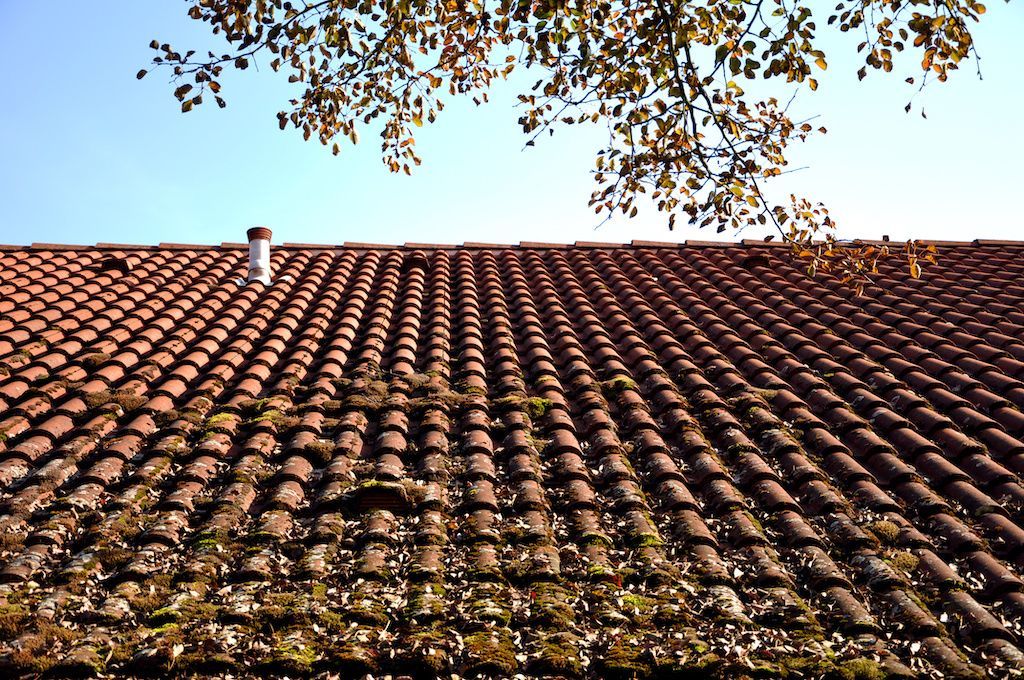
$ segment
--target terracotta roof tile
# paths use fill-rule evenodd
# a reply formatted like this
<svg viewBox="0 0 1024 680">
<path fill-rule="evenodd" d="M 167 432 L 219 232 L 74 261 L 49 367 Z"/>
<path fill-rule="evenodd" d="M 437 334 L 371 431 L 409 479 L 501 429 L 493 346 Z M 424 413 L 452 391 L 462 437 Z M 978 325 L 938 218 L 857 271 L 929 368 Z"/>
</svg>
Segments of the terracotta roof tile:
<svg viewBox="0 0 1024 680">
<path fill-rule="evenodd" d="M 1022 664 L 1024 605 L 1024 285 L 1023 242 L 943 242 L 939 263 L 921 280 L 908 280 L 888 264 L 861 298 L 828 279 L 809 279 L 771 243 L 639 242 L 618 244 L 288 244 L 272 249 L 277 279 L 270 287 L 243 287 L 245 243 L 0 247 L 0 653 L 0 666 L 9 674 L 235 673 L 448 676 L 642 677 L 691 672 L 727 677 L 748 673 L 851 677 L 860 669 L 893 677 L 1004 676 Z M 129 273 L 97 265 L 112 256 L 131 262 Z"/>
</svg>

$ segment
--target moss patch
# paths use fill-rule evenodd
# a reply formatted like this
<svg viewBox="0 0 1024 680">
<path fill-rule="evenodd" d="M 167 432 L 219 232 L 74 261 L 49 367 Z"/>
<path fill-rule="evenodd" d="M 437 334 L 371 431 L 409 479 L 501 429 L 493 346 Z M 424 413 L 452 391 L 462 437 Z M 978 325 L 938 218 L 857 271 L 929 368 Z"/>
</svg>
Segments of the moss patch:
<svg viewBox="0 0 1024 680">
<path fill-rule="evenodd" d="M 358 380 L 353 382 L 347 387 L 345 396 L 342 401 L 344 409 L 356 409 L 366 411 L 377 411 L 385 404 L 389 392 L 387 383 L 381 380 Z"/>
<path fill-rule="evenodd" d="M 919 558 L 913 554 L 907 551 L 896 551 L 891 556 L 889 562 L 895 567 L 905 572 L 913 572 L 918 566 L 920 562 Z"/>
<path fill-rule="evenodd" d="M 111 358 L 109 354 L 103 353 L 94 353 L 82 357 L 81 362 L 83 367 L 88 368 L 95 368 L 103 364 Z"/>
<path fill-rule="evenodd" d="M 497 632 L 478 632 L 464 638 L 465 655 L 463 666 L 463 674 L 473 676 L 477 675 L 506 677 L 512 675 L 517 667 L 514 648 L 510 638 Z"/>
<path fill-rule="evenodd" d="M 644 650 L 638 646 L 624 643 L 621 639 L 616 639 L 606 650 L 601 661 L 601 669 L 606 677 L 624 679 L 628 678 L 645 677 L 651 673 L 651 664 L 643 658 Z"/>
<path fill-rule="evenodd" d="M 492 404 L 498 412 L 504 412 L 517 410 L 525 412 L 531 419 L 536 421 L 546 415 L 552 406 L 553 402 L 549 399 L 538 397 L 509 396 L 494 400 Z"/>
<path fill-rule="evenodd" d="M 601 383 L 602 392 L 607 396 L 612 396 L 617 395 L 626 390 L 637 390 L 637 383 L 633 380 L 624 376 L 617 376 Z"/>
<path fill-rule="evenodd" d="M 24 631 L 29 619 L 29 612 L 27 608 L 21 605 L 13 604 L 0 606 L 0 639 L 5 640 L 13 640 Z"/>
<path fill-rule="evenodd" d="M 640 595 L 631 593 L 622 597 L 623 608 L 631 611 L 635 611 L 643 614 L 649 611 L 653 606 L 653 602 L 650 598 Z"/>
<path fill-rule="evenodd" d="M 98 408 L 110 404 L 115 404 L 119 406 L 126 412 L 131 412 L 145 404 L 147 400 L 143 397 L 137 396 L 133 391 L 122 389 L 116 390 L 105 390 L 85 395 L 84 399 L 87 405 L 91 408 Z"/>
<path fill-rule="evenodd" d="M 448 648 L 451 633 L 446 629 L 430 629 L 410 634 L 396 650 L 396 660 L 399 668 L 416 677 L 440 677 L 451 672 Z"/>
<path fill-rule="evenodd" d="M 893 522 L 885 520 L 870 523 L 866 528 L 884 545 L 894 545 L 899 537 L 900 531 L 899 527 Z"/>
<path fill-rule="evenodd" d="M 657 547 L 665 545 L 663 539 L 655 533 L 649 533 L 644 532 L 630 535 L 625 538 L 630 547 L 635 549 L 645 547 Z"/>
<path fill-rule="evenodd" d="M 330 462 L 334 454 L 335 446 L 333 442 L 324 442 L 319 441 L 309 443 L 304 447 L 303 451 L 305 455 L 311 462 L 315 463 L 324 464 Z"/>
<path fill-rule="evenodd" d="M 528 667 L 531 673 L 542 676 L 565 676 L 576 677 L 582 674 L 582 665 L 577 653 L 580 646 L 580 639 L 567 631 L 546 636 L 543 640 L 536 641 L 532 646 Z"/>
<path fill-rule="evenodd" d="M 148 619 L 151 625 L 157 626 L 173 622 L 208 622 L 216 620 L 218 613 L 218 606 L 208 603 L 191 600 L 176 606 L 170 606 L 155 610 Z"/>
<path fill-rule="evenodd" d="M 862 658 L 849 660 L 838 665 L 837 672 L 837 677 L 843 680 L 883 680 L 888 676 L 884 670 L 878 662 L 870 659 Z"/>
<path fill-rule="evenodd" d="M 44 673 L 54 666 L 62 651 L 66 651 L 69 645 L 83 636 L 82 632 L 37 619 L 32 633 L 20 633 L 20 645 L 11 647 L 6 659 L 7 663 L 16 668 L 33 673 Z"/>
<path fill-rule="evenodd" d="M 278 645 L 274 650 L 268 662 L 268 666 L 285 674 L 292 675 L 306 675 L 310 673 L 317 659 L 316 649 L 308 645 L 302 645 L 289 641 Z"/>
<path fill-rule="evenodd" d="M 224 412 L 222 413 L 218 413 L 211 416 L 206 420 L 206 428 L 209 430 L 221 425 L 225 425 L 234 421 L 236 417 L 234 414 Z"/>
</svg>

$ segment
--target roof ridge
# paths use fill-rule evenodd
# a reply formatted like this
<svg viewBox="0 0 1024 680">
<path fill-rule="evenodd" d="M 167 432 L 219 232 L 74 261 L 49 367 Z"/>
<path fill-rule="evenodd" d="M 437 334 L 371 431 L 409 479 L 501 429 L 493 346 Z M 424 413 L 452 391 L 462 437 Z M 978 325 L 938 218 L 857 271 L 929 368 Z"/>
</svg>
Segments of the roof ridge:
<svg viewBox="0 0 1024 680">
<path fill-rule="evenodd" d="M 524 250 L 580 248 L 694 248 L 750 246 L 755 247 L 789 247 L 785 243 L 755 239 L 744 239 L 736 241 L 714 241 L 694 239 L 689 239 L 677 242 L 665 241 L 635 240 L 627 243 L 595 241 L 555 242 L 523 241 L 519 243 L 488 243 L 467 241 L 460 244 L 409 242 L 402 244 L 392 244 L 361 242 L 347 242 L 340 244 L 324 244 L 293 242 L 274 244 L 275 248 L 291 250 L 449 250 L 513 249 Z M 162 249 L 185 250 L 231 250 L 248 248 L 248 244 L 240 242 L 223 242 L 219 244 L 179 243 L 137 244 L 100 242 L 93 245 L 35 242 L 28 245 L 0 244 L 0 251 L 33 250 L 153 250 Z M 1024 247 L 1024 240 L 976 239 L 969 241 L 937 240 L 921 239 L 928 243 L 945 247 L 977 246 Z M 864 244 L 897 246 L 904 241 L 897 240 L 853 239 Z"/>
</svg>

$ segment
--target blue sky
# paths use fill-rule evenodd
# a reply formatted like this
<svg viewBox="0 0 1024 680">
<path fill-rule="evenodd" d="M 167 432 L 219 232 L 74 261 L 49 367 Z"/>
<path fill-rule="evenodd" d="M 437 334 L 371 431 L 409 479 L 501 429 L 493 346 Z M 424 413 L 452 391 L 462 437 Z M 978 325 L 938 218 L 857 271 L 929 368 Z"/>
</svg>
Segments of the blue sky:
<svg viewBox="0 0 1024 680">
<path fill-rule="evenodd" d="M 497 87 L 488 106 L 452 101 L 437 123 L 416 135 L 424 165 L 411 177 L 389 174 L 381 163 L 376 137 L 365 133 L 359 146 L 344 145 L 339 158 L 293 131 L 278 131 L 275 116 L 291 90 L 267 69 L 225 79 L 226 110 L 209 105 L 182 116 L 161 71 L 137 82 L 134 74 L 152 58 L 149 41 L 156 38 L 184 49 L 212 44 L 203 26 L 186 18 L 187 3 L 177 0 L 119 0 L 100 4 L 70 0 L 41 3 L 0 0 L 0 159 L 0 243 L 60 242 L 209 243 L 244 240 L 245 228 L 259 223 L 273 228 L 275 242 L 493 242 L 717 238 L 713 231 L 682 227 L 671 233 L 655 210 L 600 226 L 588 206 L 594 153 L 603 139 L 599 129 L 565 129 L 525 150 L 511 86 Z M 1016 199 L 1024 183 L 1024 137 L 1020 123 L 1024 97 L 1016 47 L 1024 20 L 1024 5 L 994 0 L 975 33 L 982 56 L 983 80 L 979 81 L 970 63 L 946 85 L 932 85 L 918 98 L 929 118 L 902 112 L 911 90 L 898 74 L 873 73 L 859 84 L 853 36 L 829 38 L 829 67 L 816 94 L 802 96 L 797 105 L 831 131 L 797 149 L 790 161 L 808 169 L 788 175 L 779 195 L 794 191 L 825 201 L 839 221 L 842 236 L 946 239 L 1024 238 L 1024 223 Z"/>
</svg>

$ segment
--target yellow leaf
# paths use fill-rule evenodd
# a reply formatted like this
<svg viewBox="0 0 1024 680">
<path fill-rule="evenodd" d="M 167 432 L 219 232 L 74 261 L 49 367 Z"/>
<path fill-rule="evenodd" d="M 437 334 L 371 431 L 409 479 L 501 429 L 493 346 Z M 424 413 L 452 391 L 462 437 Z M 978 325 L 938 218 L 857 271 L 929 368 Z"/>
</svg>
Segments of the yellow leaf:
<svg viewBox="0 0 1024 680">
<path fill-rule="evenodd" d="M 825 59 L 821 57 L 818 57 L 815 62 L 817 66 L 823 70 L 827 70 L 827 63 Z"/>
<path fill-rule="evenodd" d="M 814 78 L 810 78 L 809 80 L 809 84 L 812 91 L 816 90 L 818 86 L 817 82 Z"/>
<path fill-rule="evenodd" d="M 422 127 L 423 123 L 422 118 L 418 116 L 414 116 L 411 121 L 418 127 Z"/>
</svg>

